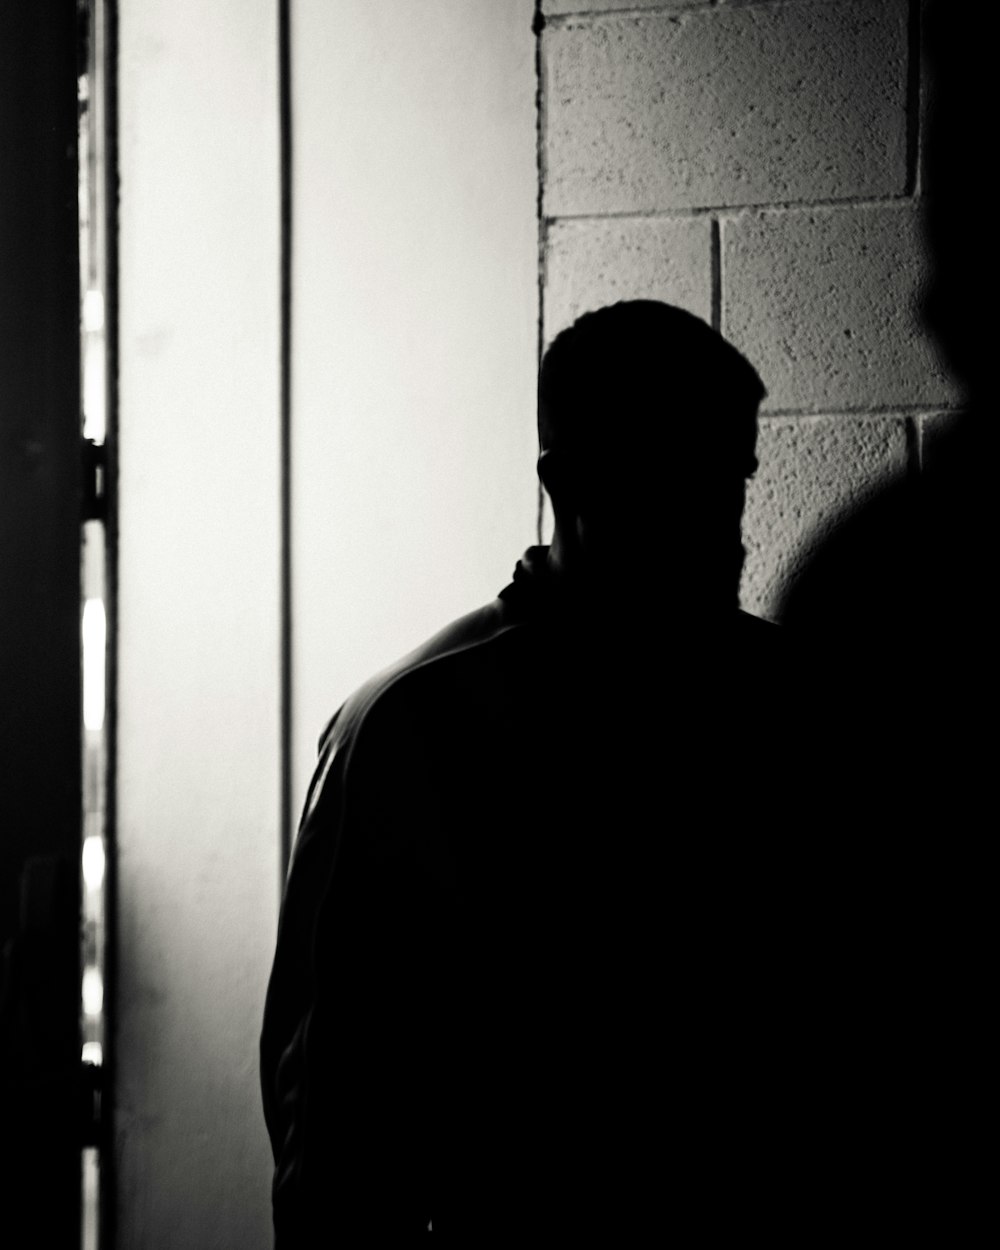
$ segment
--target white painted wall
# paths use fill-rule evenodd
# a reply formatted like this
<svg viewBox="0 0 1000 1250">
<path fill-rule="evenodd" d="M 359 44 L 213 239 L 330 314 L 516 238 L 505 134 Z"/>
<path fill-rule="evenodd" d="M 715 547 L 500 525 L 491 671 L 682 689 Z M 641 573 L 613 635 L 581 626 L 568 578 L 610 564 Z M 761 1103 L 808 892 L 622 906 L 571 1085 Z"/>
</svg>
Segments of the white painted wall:
<svg viewBox="0 0 1000 1250">
<path fill-rule="evenodd" d="M 270 1246 L 270 1157 L 258 1093 L 257 1052 L 261 1005 L 274 942 L 278 883 L 279 765 L 279 284 L 276 6 L 273 0 L 120 0 L 121 234 L 120 582 L 118 807 L 119 871 L 116 1131 L 118 1246 L 130 1250 L 254 1249 Z"/>
<path fill-rule="evenodd" d="M 303 0 L 293 5 L 294 213 L 292 541 L 293 545 L 294 815 L 298 815 L 324 723 L 356 685 L 456 616 L 494 597 L 535 535 L 536 178 L 533 7 L 531 0 Z"/>
<path fill-rule="evenodd" d="M 257 1045 L 264 990 L 273 950 L 279 882 L 279 192 L 277 16 L 275 0 L 120 0 L 121 229 L 118 874 L 116 1147 L 118 1247 L 252 1250 L 270 1245 L 270 1160 L 258 1092 Z M 321 725 L 356 684 L 454 616 L 493 596 L 534 534 L 536 283 L 534 49 L 531 0 L 297 0 L 293 15 L 294 171 L 293 615 L 295 804 L 301 803 Z"/>
</svg>

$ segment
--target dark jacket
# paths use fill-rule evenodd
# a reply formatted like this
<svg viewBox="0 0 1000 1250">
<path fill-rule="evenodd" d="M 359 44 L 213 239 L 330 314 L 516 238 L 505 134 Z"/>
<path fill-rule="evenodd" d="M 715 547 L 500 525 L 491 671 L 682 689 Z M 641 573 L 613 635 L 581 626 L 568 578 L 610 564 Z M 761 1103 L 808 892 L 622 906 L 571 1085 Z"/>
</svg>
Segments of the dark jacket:
<svg viewBox="0 0 1000 1250">
<path fill-rule="evenodd" d="M 366 1235 L 449 1230 L 470 1238 L 629 1232 L 689 1223 L 729 1231 L 789 1216 L 789 1185 L 800 1202 L 818 1180 L 810 1155 L 818 1116 L 829 1139 L 845 1073 L 823 1068 L 844 1021 L 828 1018 L 831 950 L 844 935 L 826 928 L 817 864 L 838 854 L 803 817 L 801 795 L 810 785 L 797 670 L 778 628 L 736 611 L 710 622 L 619 621 L 615 607 L 571 600 L 547 573 L 543 549 L 531 549 L 498 599 L 455 623 L 351 696 L 324 735 L 289 874 L 260 1044 L 264 1106 L 275 1157 L 274 1216 L 279 1250 Z"/>
</svg>

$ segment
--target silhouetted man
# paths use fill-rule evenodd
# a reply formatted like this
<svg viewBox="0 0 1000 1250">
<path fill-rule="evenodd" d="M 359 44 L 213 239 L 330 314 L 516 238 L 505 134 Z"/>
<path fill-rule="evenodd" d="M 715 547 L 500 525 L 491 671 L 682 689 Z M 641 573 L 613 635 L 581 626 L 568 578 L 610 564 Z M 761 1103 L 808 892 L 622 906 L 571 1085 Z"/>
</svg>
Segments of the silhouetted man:
<svg viewBox="0 0 1000 1250">
<path fill-rule="evenodd" d="M 539 379 L 539 471 L 556 515 L 552 546 L 529 548 L 497 600 L 461 619 L 351 696 L 327 728 L 291 865 L 261 1043 L 264 1103 L 275 1156 L 274 1210 L 279 1250 L 351 1235 L 432 1230 L 481 1237 L 634 1233 L 656 1228 L 745 1229 L 754 1210 L 772 1227 L 805 1200 L 814 1179 L 802 1160 L 816 1140 L 815 1005 L 808 995 L 822 957 L 811 918 L 818 902 L 795 795 L 805 757 L 791 664 L 779 629 L 738 610 L 744 483 L 755 467 L 756 413 L 765 389 L 748 361 L 697 317 L 642 300 L 588 313 L 557 337 L 546 354 Z M 836 1071 L 823 1086 L 828 1103 L 839 1097 Z M 819 1135 L 832 1136 L 828 1109 Z"/>
</svg>

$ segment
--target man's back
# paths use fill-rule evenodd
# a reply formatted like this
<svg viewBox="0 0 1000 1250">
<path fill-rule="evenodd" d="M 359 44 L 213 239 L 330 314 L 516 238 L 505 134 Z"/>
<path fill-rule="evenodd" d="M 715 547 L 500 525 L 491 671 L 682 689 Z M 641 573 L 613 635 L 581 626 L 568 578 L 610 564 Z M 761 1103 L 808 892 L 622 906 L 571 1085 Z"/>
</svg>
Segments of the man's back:
<svg viewBox="0 0 1000 1250">
<path fill-rule="evenodd" d="M 467 1230 L 469 1234 L 640 1228 L 666 1207 L 718 1206 L 715 1185 L 759 1203 L 774 1177 L 802 1164 L 789 1147 L 802 1088 L 815 1111 L 815 1081 L 805 1075 L 818 1045 L 811 989 L 823 957 L 814 848 L 772 804 L 762 825 L 754 792 L 768 759 L 789 762 L 800 725 L 789 724 L 790 664 L 774 628 L 737 612 L 694 630 L 653 622 L 630 627 L 559 598 L 529 557 L 502 598 L 459 624 L 350 699 L 331 727 L 293 863 L 262 1045 L 265 1099 L 276 1158 L 275 1210 L 280 1245 L 311 1244 L 305 1228 Z"/>
</svg>

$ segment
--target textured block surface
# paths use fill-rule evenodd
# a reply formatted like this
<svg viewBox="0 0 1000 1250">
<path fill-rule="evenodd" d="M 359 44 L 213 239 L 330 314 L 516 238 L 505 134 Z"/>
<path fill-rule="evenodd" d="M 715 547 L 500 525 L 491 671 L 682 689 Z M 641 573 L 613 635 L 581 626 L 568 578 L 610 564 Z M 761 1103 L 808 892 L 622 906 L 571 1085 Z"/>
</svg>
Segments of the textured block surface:
<svg viewBox="0 0 1000 1250">
<path fill-rule="evenodd" d="M 741 595 L 742 607 L 756 615 L 778 618 L 782 597 L 835 529 L 852 511 L 906 471 L 908 463 L 907 421 L 902 418 L 860 418 L 810 417 L 763 419 L 760 424 L 757 453 L 760 467 L 749 485 L 743 528 L 746 557 Z"/>
<path fill-rule="evenodd" d="M 650 298 L 681 306 L 708 321 L 711 315 L 711 224 L 706 217 L 677 220 L 636 220 L 614 219 L 554 222 L 548 230 L 546 252 L 545 331 L 547 341 L 583 312 L 625 299 Z"/>
<path fill-rule="evenodd" d="M 843 3 L 800 3 L 703 8 L 686 11 L 570 19 L 547 30 L 543 36 L 546 122 L 545 212 L 551 216 L 901 195 L 906 183 L 907 6 L 903 0 L 847 0 Z"/>
<path fill-rule="evenodd" d="M 748 215 L 722 223 L 722 332 L 754 362 L 769 391 L 766 409 L 821 411 L 881 408 L 925 404 L 929 407 L 950 402 L 955 395 L 932 343 L 920 325 L 917 301 L 926 266 L 916 211 L 908 206 L 877 208 L 845 208 Z"/>
</svg>

